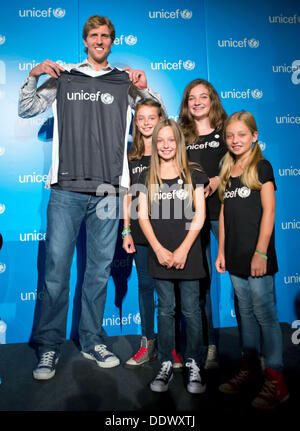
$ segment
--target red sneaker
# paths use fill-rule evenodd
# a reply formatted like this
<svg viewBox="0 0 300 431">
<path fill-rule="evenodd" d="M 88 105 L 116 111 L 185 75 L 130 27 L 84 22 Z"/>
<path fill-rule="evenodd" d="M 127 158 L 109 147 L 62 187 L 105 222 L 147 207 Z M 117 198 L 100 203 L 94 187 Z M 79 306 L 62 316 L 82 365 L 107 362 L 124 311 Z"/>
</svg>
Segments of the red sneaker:
<svg viewBox="0 0 300 431">
<path fill-rule="evenodd" d="M 180 358 L 179 354 L 177 353 L 175 349 L 173 349 L 173 351 L 171 353 L 174 359 L 173 366 L 174 369 L 178 369 L 183 367 L 183 365 Z"/>
<path fill-rule="evenodd" d="M 283 374 L 272 369 L 268 368 L 265 371 L 265 381 L 263 386 L 260 392 L 257 397 L 253 400 L 252 405 L 254 407 L 260 409 L 268 410 L 276 408 L 279 404 L 288 400 L 290 396 L 283 378 Z"/>
</svg>

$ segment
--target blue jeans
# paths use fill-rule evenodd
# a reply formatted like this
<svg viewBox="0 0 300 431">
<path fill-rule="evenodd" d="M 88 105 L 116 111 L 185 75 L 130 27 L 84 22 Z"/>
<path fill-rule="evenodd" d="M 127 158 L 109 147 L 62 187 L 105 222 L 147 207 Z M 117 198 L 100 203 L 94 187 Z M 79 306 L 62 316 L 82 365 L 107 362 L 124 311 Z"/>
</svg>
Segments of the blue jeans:
<svg viewBox="0 0 300 431">
<path fill-rule="evenodd" d="M 178 286 L 180 293 L 181 311 L 185 319 L 186 331 L 186 347 L 184 357 L 185 361 L 192 357 L 199 365 L 203 365 L 203 355 L 201 354 L 202 342 L 202 319 L 199 301 L 199 280 L 178 280 Z M 175 309 L 176 305 L 175 296 L 175 281 L 156 279 L 155 283 L 158 299 L 158 354 L 160 362 L 169 361 L 174 362 L 171 352 L 175 347 Z"/>
<path fill-rule="evenodd" d="M 79 339 L 82 350 L 86 351 L 98 344 L 102 344 L 105 333 L 102 327 L 103 316 L 106 299 L 107 284 L 116 243 L 119 220 L 118 215 L 119 200 L 117 196 L 101 197 L 91 196 L 91 195 L 52 189 L 47 212 L 47 223 L 45 273 L 41 313 L 33 338 L 38 347 L 40 353 L 50 350 L 60 353 L 60 347 L 66 336 L 66 328 L 69 299 L 69 287 L 70 271 L 77 239 L 82 222 L 85 221 L 86 227 L 86 266 L 82 288 L 81 311 L 79 326 Z M 106 202 L 107 218 L 100 218 L 99 208 Z"/>
<path fill-rule="evenodd" d="M 135 244 L 136 252 L 134 255 L 134 260 L 135 260 L 138 279 L 138 289 L 139 305 L 141 320 L 141 324 L 142 336 L 144 336 L 148 339 L 154 339 L 154 313 L 155 309 L 154 300 L 154 280 L 148 273 L 148 246 L 144 245 Z"/>
<path fill-rule="evenodd" d="M 229 274 L 238 300 L 241 323 L 240 327 L 244 360 L 253 361 L 259 356 L 260 350 L 260 333 L 262 341 L 262 355 L 263 353 L 266 368 L 271 368 L 282 372 L 283 365 L 282 342 L 282 335 L 281 330 L 275 310 L 274 289 L 274 281 L 273 276 L 268 275 L 261 277 L 252 277 L 244 278 Z"/>
<path fill-rule="evenodd" d="M 207 220 L 201 232 L 201 236 L 203 248 L 206 256 L 208 269 L 208 276 L 200 281 L 200 286 L 201 290 L 200 295 L 200 305 L 206 322 L 207 332 L 207 341 L 210 346 L 212 344 L 217 345 L 215 330 L 213 324 L 212 308 L 211 297 L 211 290 L 212 268 L 211 250 L 210 241 L 210 233 L 212 232 L 218 242 L 219 228 L 219 220 Z"/>
</svg>

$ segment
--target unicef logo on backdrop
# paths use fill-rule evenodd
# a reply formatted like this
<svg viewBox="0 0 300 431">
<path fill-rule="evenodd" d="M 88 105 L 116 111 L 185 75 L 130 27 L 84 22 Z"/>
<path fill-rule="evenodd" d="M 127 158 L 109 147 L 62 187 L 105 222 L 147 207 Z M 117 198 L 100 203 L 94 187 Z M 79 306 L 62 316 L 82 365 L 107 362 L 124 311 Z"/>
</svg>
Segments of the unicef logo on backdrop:
<svg viewBox="0 0 300 431">
<path fill-rule="evenodd" d="M 245 38 L 240 40 L 230 38 L 228 39 L 220 40 L 219 39 L 217 43 L 220 48 L 246 48 L 248 47 L 253 48 L 258 48 L 260 44 L 260 41 L 254 38 L 249 39 Z"/>
<path fill-rule="evenodd" d="M 136 313 L 138 314 L 133 315 L 133 320 L 135 324 L 139 325 L 141 322 L 141 318 L 140 313 Z"/>
<path fill-rule="evenodd" d="M 4 35 L 0 35 L 0 45 L 3 45 L 5 43 L 6 39 Z"/>
<path fill-rule="evenodd" d="M 66 12 L 66 10 L 64 9 L 58 8 L 54 10 L 53 11 L 53 15 L 57 18 L 63 18 L 65 16 Z"/>
<path fill-rule="evenodd" d="M 181 11 L 180 14 L 183 19 L 191 19 L 192 17 L 192 13 L 193 15 L 192 11 L 190 11 L 186 9 L 186 10 Z"/>
<path fill-rule="evenodd" d="M 261 90 L 255 89 L 256 90 L 252 90 L 251 93 L 252 97 L 255 99 L 261 99 L 263 96 L 263 92 Z"/>
<path fill-rule="evenodd" d="M 258 48 L 260 44 L 261 43 L 257 40 L 253 38 L 253 39 L 248 40 L 248 44 L 250 48 Z"/>
<path fill-rule="evenodd" d="M 189 71 L 194 69 L 195 67 L 195 62 L 190 60 L 188 60 L 184 62 L 183 65 L 184 68 Z"/>
<path fill-rule="evenodd" d="M 5 205 L 0 203 L 0 214 L 3 214 L 4 213 L 6 208 Z"/>
<path fill-rule="evenodd" d="M 128 35 L 130 36 L 125 37 L 125 40 L 126 44 L 131 46 L 136 44 L 137 42 L 137 37 L 132 35 Z"/>
<path fill-rule="evenodd" d="M 4 273 L 6 270 L 6 264 L 1 262 L 0 263 L 0 274 Z"/>
</svg>

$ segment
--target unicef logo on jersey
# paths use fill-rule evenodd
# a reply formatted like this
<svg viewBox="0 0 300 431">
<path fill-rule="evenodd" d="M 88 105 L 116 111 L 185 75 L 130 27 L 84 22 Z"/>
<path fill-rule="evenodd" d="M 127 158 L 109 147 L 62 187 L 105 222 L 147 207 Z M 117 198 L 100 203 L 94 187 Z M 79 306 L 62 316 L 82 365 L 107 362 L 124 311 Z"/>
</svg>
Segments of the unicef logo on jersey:
<svg viewBox="0 0 300 431">
<path fill-rule="evenodd" d="M 195 62 L 190 60 L 186 60 L 188 61 L 183 62 L 183 67 L 187 70 L 189 71 L 194 70 L 195 66 Z"/>
<path fill-rule="evenodd" d="M 61 8 L 56 8 L 58 9 L 54 9 L 53 12 L 53 16 L 57 18 L 63 18 L 65 16 L 66 12 L 66 10 Z"/>
<path fill-rule="evenodd" d="M 250 196 L 251 192 L 251 191 L 248 187 L 244 186 L 245 187 L 242 187 L 238 189 L 238 193 L 239 197 L 244 198 L 248 198 Z"/>
<path fill-rule="evenodd" d="M 188 196 L 188 191 L 183 189 L 180 189 L 176 191 L 176 195 L 178 199 L 183 200 L 185 200 Z"/>
<path fill-rule="evenodd" d="M 190 11 L 186 9 L 182 11 L 181 10 L 180 14 L 183 19 L 191 19 L 193 14 L 192 11 Z"/>
<path fill-rule="evenodd" d="M 248 40 L 248 44 L 250 48 L 258 48 L 260 43 L 259 40 L 257 40 L 253 38 L 253 39 Z"/>
<path fill-rule="evenodd" d="M 218 148 L 220 144 L 218 141 L 212 141 L 208 143 L 208 146 L 212 148 Z"/>
<path fill-rule="evenodd" d="M 104 93 L 102 94 L 101 95 L 101 99 L 102 103 L 107 104 L 112 104 L 114 100 L 114 96 L 109 93 Z"/>
<path fill-rule="evenodd" d="M 130 36 L 125 37 L 125 40 L 126 44 L 131 46 L 136 44 L 137 42 L 137 37 L 132 35 L 128 35 Z"/>
<path fill-rule="evenodd" d="M 261 99 L 263 96 L 263 91 L 256 89 L 255 89 L 251 91 L 251 94 L 254 99 Z"/>
</svg>

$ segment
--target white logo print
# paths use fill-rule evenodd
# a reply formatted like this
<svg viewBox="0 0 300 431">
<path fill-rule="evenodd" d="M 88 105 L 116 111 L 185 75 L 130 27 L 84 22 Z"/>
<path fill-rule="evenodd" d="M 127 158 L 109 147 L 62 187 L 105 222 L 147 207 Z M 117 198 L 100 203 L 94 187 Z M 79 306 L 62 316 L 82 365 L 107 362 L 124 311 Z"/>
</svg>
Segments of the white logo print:
<svg viewBox="0 0 300 431">
<path fill-rule="evenodd" d="M 136 313 L 138 314 L 133 315 L 133 319 L 134 323 L 138 325 L 139 323 L 140 325 L 141 321 L 140 313 Z"/>
<path fill-rule="evenodd" d="M 216 141 L 212 141 L 208 143 L 209 147 L 214 148 L 220 147 L 218 146 L 220 145 L 219 142 Z"/>
<path fill-rule="evenodd" d="M 53 10 L 53 15 L 57 18 L 62 18 L 64 17 L 66 13 L 65 9 L 58 8 Z"/>
<path fill-rule="evenodd" d="M 261 90 L 255 89 L 251 91 L 251 94 L 253 98 L 257 99 L 261 99 L 263 95 L 263 92 Z"/>
<path fill-rule="evenodd" d="M 101 101 L 105 104 L 112 104 L 114 100 L 114 96 L 108 93 L 105 93 L 101 94 Z"/>
<path fill-rule="evenodd" d="M 3 45 L 4 44 L 6 39 L 4 35 L 0 35 L 0 45 Z"/>
<path fill-rule="evenodd" d="M 132 35 L 128 35 L 130 36 L 125 37 L 125 40 L 126 44 L 131 46 L 136 44 L 137 42 L 137 37 Z"/>
<path fill-rule="evenodd" d="M 186 60 L 188 61 L 183 62 L 183 66 L 186 70 L 190 70 L 189 71 L 194 69 L 195 67 L 195 62 L 190 60 Z"/>
<path fill-rule="evenodd" d="M 0 203 L 0 214 L 3 214 L 4 213 L 6 208 L 5 205 Z"/>
<path fill-rule="evenodd" d="M 264 151 L 266 148 L 266 143 L 261 141 L 258 141 L 258 143 L 262 151 Z"/>
<path fill-rule="evenodd" d="M 6 269 L 6 264 L 5 264 L 1 262 L 0 263 L 0 273 L 4 273 Z"/>
<path fill-rule="evenodd" d="M 258 41 L 260 40 L 257 40 L 253 38 L 253 39 L 248 40 L 248 44 L 250 48 L 255 48 L 259 47 L 260 42 Z"/>
<path fill-rule="evenodd" d="M 296 85 L 300 83 L 300 77 L 299 79 L 300 71 L 300 60 L 294 60 L 292 64 L 292 69 L 293 67 L 294 72 L 293 72 L 291 77 L 292 83 Z"/>
<path fill-rule="evenodd" d="M 176 194 L 177 198 L 181 200 L 185 200 L 188 196 L 188 191 L 184 189 L 178 189 L 176 192 Z"/>
<path fill-rule="evenodd" d="M 241 198 L 245 198 L 249 197 L 250 193 L 251 195 L 251 190 L 247 187 L 245 186 L 238 189 L 238 194 Z"/>
<path fill-rule="evenodd" d="M 192 17 L 192 11 L 190 11 L 186 9 L 182 11 L 181 10 L 180 14 L 183 19 L 191 19 Z"/>
</svg>

